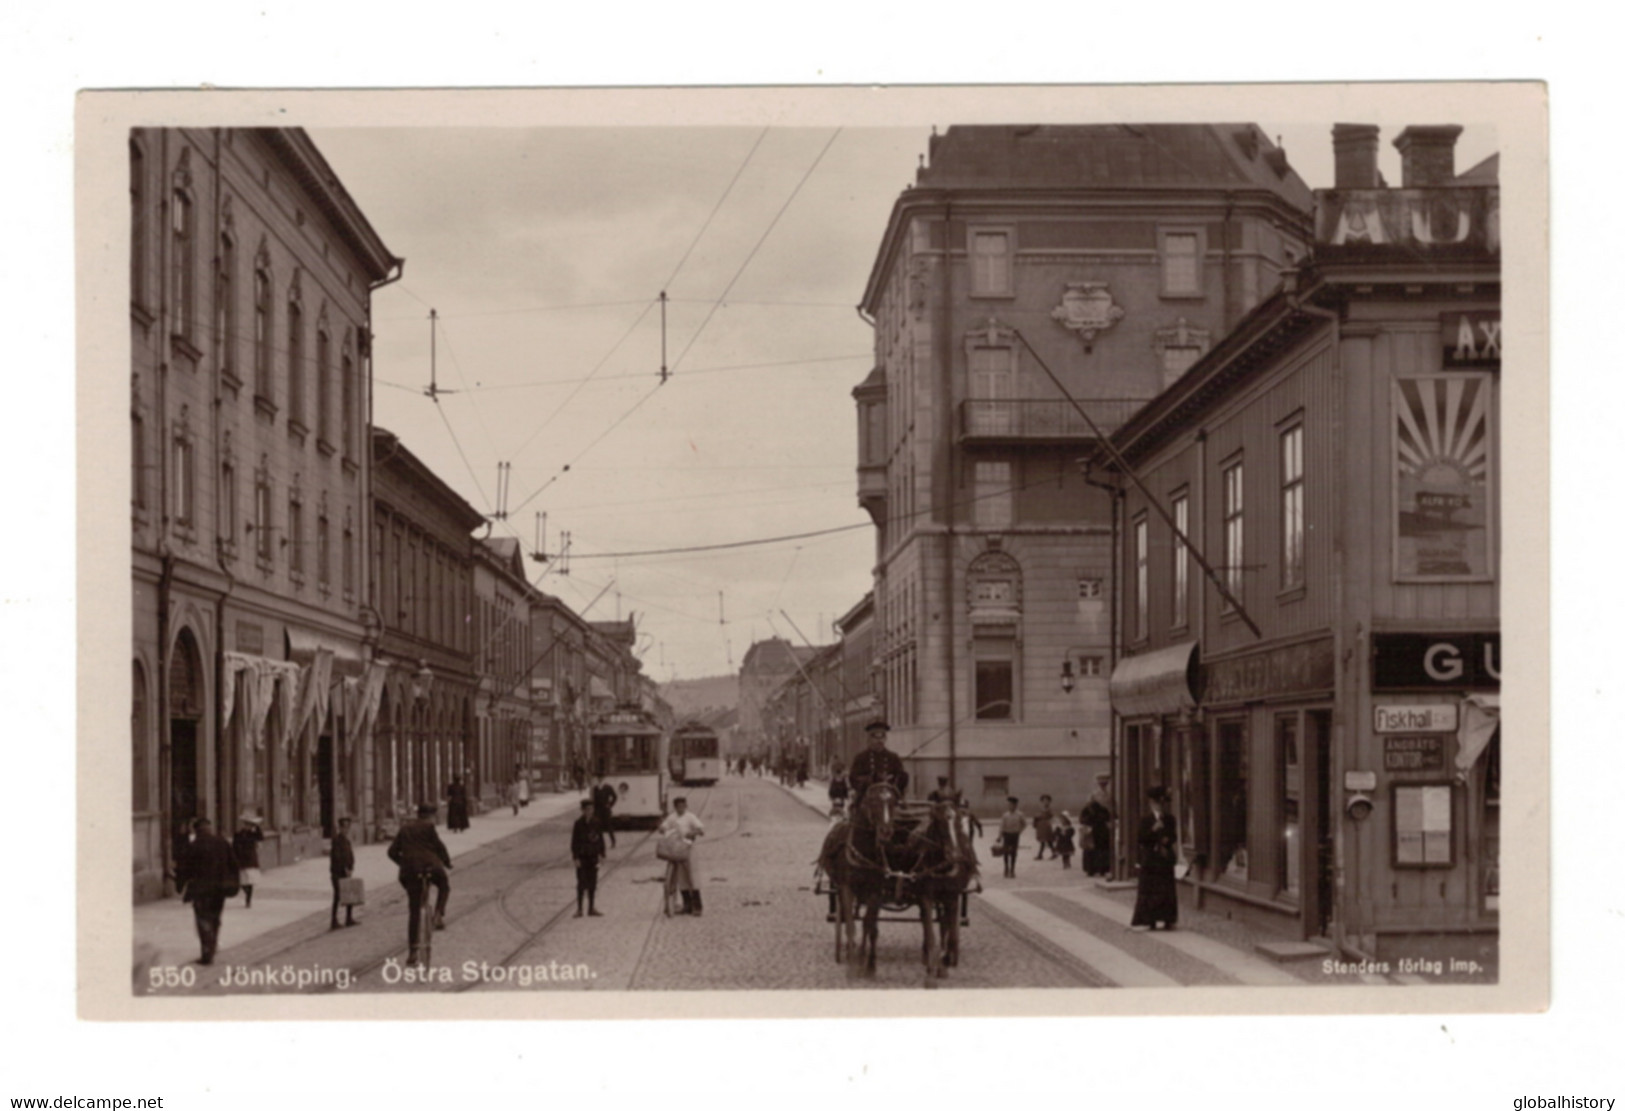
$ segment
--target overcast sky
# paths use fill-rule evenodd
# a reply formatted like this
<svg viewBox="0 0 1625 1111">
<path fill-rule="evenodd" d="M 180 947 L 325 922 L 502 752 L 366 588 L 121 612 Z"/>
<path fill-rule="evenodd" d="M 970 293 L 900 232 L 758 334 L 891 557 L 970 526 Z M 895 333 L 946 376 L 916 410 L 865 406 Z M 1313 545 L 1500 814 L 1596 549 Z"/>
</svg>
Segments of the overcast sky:
<svg viewBox="0 0 1625 1111">
<path fill-rule="evenodd" d="M 564 530 L 572 535 L 569 571 L 527 560 L 532 580 L 593 620 L 637 615 L 645 667 L 660 681 L 733 671 L 752 641 L 775 635 L 827 644 L 834 621 L 870 587 L 874 535 L 856 501 L 854 387 L 872 367 L 872 332 L 855 312 L 893 201 L 914 176 L 930 127 L 838 126 L 819 127 L 311 128 L 311 135 L 390 249 L 406 259 L 403 280 L 375 294 L 375 416 L 484 514 L 508 513 L 491 528 L 536 550 L 546 512 L 544 551 L 557 554 Z M 1313 188 L 1331 185 L 1330 125 L 1259 121 Z M 1493 128 L 1473 126 L 1458 145 L 1458 169 L 1467 169 L 1496 148 Z M 1398 184 L 1398 158 L 1390 142 L 1406 121 L 1353 112 L 1345 118 L 1383 124 L 1384 173 Z M 730 544 L 844 528 L 821 536 L 703 552 L 620 555 Z M 662 345 L 670 379 L 659 385 Z M 425 396 L 432 372 L 440 397 Z"/>
</svg>

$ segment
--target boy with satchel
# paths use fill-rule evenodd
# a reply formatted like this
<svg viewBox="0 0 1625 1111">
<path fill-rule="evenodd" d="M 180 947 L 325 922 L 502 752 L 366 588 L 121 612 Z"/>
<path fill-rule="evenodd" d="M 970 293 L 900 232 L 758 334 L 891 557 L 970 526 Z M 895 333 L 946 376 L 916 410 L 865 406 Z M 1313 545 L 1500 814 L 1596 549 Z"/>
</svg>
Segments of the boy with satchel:
<svg viewBox="0 0 1625 1111">
<path fill-rule="evenodd" d="M 332 840 L 330 855 L 330 874 L 333 891 L 333 900 L 330 930 L 342 928 L 338 919 L 338 910 L 342 902 L 345 909 L 345 928 L 357 925 L 353 917 L 353 907 L 362 901 L 357 890 L 361 883 L 359 879 L 352 879 L 355 862 L 353 847 L 348 836 L 351 820 L 348 816 L 338 819 L 338 828 Z"/>
<path fill-rule="evenodd" d="M 683 899 L 683 909 L 680 913 L 701 916 L 703 908 L 701 894 L 694 881 L 693 841 L 704 834 L 703 825 L 698 817 L 687 810 L 687 799 L 679 796 L 672 799 L 673 813 L 667 816 L 660 829 L 662 840 L 675 835 L 690 846 L 686 859 L 671 861 L 677 871 L 677 883 Z"/>
</svg>

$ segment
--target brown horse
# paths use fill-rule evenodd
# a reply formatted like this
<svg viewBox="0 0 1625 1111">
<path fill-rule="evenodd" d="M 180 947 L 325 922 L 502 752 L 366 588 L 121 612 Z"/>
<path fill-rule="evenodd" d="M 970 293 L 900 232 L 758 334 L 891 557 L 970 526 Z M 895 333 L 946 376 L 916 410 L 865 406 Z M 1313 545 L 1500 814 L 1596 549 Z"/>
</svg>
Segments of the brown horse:
<svg viewBox="0 0 1625 1111">
<path fill-rule="evenodd" d="M 837 960 L 847 957 L 852 974 L 874 975 L 881 909 L 919 908 L 923 936 L 922 953 L 928 987 L 935 987 L 937 979 L 946 975 L 946 965 L 957 960 L 959 894 L 964 890 L 963 863 L 956 849 L 953 807 L 935 803 L 926 812 L 902 803 L 895 788 L 884 782 L 870 785 L 849 821 L 832 828 L 825 840 L 819 862 L 838 894 Z M 949 946 L 938 943 L 939 922 Z M 855 934 L 861 916 L 862 939 Z"/>
<path fill-rule="evenodd" d="M 932 965 L 928 938 L 928 973 L 945 978 L 948 968 L 959 964 L 960 934 L 969 890 L 977 878 L 979 870 L 963 814 L 953 798 L 933 802 L 928 821 L 914 832 L 911 838 L 918 854 L 916 881 L 922 909 L 929 907 L 942 935 L 939 960 Z"/>
</svg>

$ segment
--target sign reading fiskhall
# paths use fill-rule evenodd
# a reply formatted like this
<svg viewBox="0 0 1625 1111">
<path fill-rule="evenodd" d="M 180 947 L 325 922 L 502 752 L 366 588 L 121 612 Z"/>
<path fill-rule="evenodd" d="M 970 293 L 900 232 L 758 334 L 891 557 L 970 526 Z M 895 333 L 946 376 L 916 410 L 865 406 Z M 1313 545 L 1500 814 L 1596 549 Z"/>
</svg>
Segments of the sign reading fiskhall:
<svg viewBox="0 0 1625 1111">
<path fill-rule="evenodd" d="M 1499 633 L 1438 634 L 1394 633 L 1373 636 L 1373 690 L 1498 688 L 1500 684 Z"/>
</svg>

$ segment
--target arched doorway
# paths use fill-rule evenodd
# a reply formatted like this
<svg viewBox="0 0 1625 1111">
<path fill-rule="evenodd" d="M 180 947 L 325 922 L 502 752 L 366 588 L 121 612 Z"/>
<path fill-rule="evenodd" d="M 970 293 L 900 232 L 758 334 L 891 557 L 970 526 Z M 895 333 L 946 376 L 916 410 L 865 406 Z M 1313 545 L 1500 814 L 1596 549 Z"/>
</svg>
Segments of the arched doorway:
<svg viewBox="0 0 1625 1111">
<path fill-rule="evenodd" d="M 169 829 L 172 835 L 172 859 L 187 842 L 190 820 L 203 814 L 206 803 L 200 766 L 200 737 L 204 713 L 204 680 L 200 652 L 190 630 L 182 630 L 172 649 L 168 679 L 168 760 L 167 764 Z"/>
</svg>

